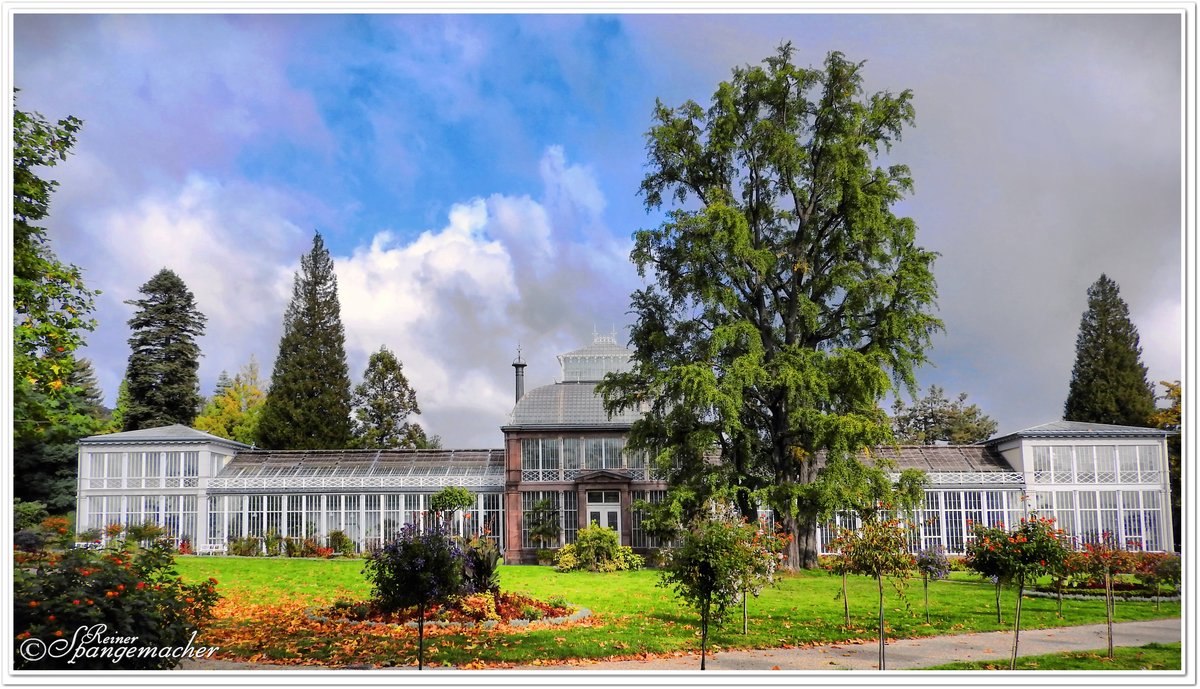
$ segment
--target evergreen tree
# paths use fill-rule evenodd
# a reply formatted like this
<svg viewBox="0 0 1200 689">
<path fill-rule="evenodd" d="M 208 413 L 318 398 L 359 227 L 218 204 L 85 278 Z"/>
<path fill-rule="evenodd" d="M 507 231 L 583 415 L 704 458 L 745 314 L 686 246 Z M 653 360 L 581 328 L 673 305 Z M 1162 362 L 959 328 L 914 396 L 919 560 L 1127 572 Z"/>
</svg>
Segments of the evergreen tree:
<svg viewBox="0 0 1200 689">
<path fill-rule="evenodd" d="M 223 395 L 233 383 L 226 370 L 222 370 L 219 375 L 214 390 L 213 397 L 214 399 Z"/>
<path fill-rule="evenodd" d="M 351 417 L 351 390 L 333 261 L 318 232 L 310 252 L 301 257 L 301 266 L 295 277 L 292 299 L 284 316 L 283 331 L 267 397 L 260 417 L 257 434 L 259 446 L 272 449 L 325 449 L 346 447 L 352 440 Z"/>
<path fill-rule="evenodd" d="M 63 390 L 67 392 L 55 399 L 56 422 L 36 435 L 15 435 L 13 449 L 14 497 L 26 501 L 36 501 L 44 503 L 51 513 L 60 514 L 74 509 L 77 483 L 78 439 L 104 431 L 106 410 L 100 402 L 102 394 L 98 387 L 95 374 L 89 360 L 72 361 L 71 372 L 65 377 Z M 49 403 L 45 398 L 38 402 Z"/>
<path fill-rule="evenodd" d="M 1154 392 L 1147 379 L 1147 369 L 1142 363 L 1138 332 L 1130 320 L 1128 306 L 1120 297 L 1118 285 L 1104 274 L 1088 290 L 1088 310 L 1083 314 L 1076 346 L 1076 358 L 1064 411 L 1064 420 L 1135 426 L 1146 426 L 1155 410 Z"/>
<path fill-rule="evenodd" d="M 389 349 L 385 346 L 370 356 L 362 383 L 355 387 L 352 402 L 354 410 L 356 444 L 363 448 L 427 447 L 429 442 L 423 429 L 418 423 L 408 421 L 409 415 L 420 414 L 415 392 L 403 372 L 403 365 Z"/>
<path fill-rule="evenodd" d="M 199 393 L 198 371 L 200 351 L 195 339 L 202 335 L 207 318 L 197 310 L 193 296 L 183 281 L 171 270 L 164 268 L 139 289 L 145 298 L 125 302 L 138 308 L 129 322 L 133 334 L 128 341 L 132 349 L 125 377 L 129 401 L 123 416 L 123 429 L 127 431 L 176 424 L 191 425 L 197 415 L 202 398 Z"/>
<path fill-rule="evenodd" d="M 112 410 L 111 417 L 107 426 L 100 432 L 107 433 L 113 433 L 122 431 L 124 427 L 124 419 L 128 411 L 130 402 L 129 397 L 127 380 L 123 379 L 119 385 L 114 409 Z"/>
<path fill-rule="evenodd" d="M 932 445 L 940 441 L 955 444 L 968 444 L 981 442 L 989 438 L 997 430 L 997 423 L 981 411 L 977 405 L 966 403 L 967 393 L 960 393 L 953 402 L 947 399 L 943 389 L 938 386 L 931 386 L 926 396 L 916 400 L 907 408 L 898 398 L 893 405 L 893 429 L 897 440 L 902 443 Z"/>
</svg>

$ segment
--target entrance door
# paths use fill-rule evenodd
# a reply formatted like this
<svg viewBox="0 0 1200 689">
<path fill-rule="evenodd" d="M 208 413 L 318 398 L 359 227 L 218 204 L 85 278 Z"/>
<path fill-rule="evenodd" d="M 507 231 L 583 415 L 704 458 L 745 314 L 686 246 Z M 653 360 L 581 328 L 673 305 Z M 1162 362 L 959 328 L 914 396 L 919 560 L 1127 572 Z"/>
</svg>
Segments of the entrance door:
<svg viewBox="0 0 1200 689">
<path fill-rule="evenodd" d="M 616 531 L 619 535 L 621 531 L 620 524 L 620 491 L 587 491 L 587 517 L 589 526 L 593 522 Z"/>
</svg>

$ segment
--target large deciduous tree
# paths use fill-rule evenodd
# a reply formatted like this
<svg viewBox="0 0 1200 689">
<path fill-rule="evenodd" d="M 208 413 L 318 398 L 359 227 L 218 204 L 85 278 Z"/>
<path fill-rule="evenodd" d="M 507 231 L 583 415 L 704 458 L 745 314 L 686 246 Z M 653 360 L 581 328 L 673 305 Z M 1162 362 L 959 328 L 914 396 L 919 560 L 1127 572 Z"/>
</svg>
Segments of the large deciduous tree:
<svg viewBox="0 0 1200 689">
<path fill-rule="evenodd" d="M 385 346 L 370 356 L 362 383 L 354 388 L 352 400 L 355 439 L 357 446 L 365 448 L 423 448 L 431 445 L 421 425 L 408 419 L 412 415 L 420 415 L 420 410 L 415 393 L 403 371 L 403 363 Z"/>
<path fill-rule="evenodd" d="M 892 439 L 888 418 L 878 404 L 889 389 L 914 388 L 913 369 L 926 361 L 925 352 L 941 322 L 930 313 L 937 293 L 931 269 L 936 255 L 916 245 L 916 223 L 891 210 L 913 187 L 907 166 L 878 162 L 914 117 L 911 92 L 864 94 L 861 64 L 830 52 L 821 70 L 795 67 L 792 46 L 786 43 L 760 65 L 734 69 L 731 81 L 720 83 L 707 110 L 691 100 L 676 109 L 657 102 L 647 140 L 649 172 L 640 187 L 649 210 L 678 201 L 659 228 L 636 232 L 632 259 L 649 284 L 632 294 L 634 366 L 630 373 L 611 375 L 600 387 L 610 410 L 638 407 L 648 412 L 631 430 L 631 446 L 654 449 L 661 471 L 698 506 L 713 486 L 731 487 L 743 514 L 753 514 L 753 494 L 762 492 L 792 539 L 787 559 L 790 566 L 815 566 L 818 501 L 811 486 L 818 473 L 820 455 L 855 457 L 862 448 Z"/>
<path fill-rule="evenodd" d="M 163 268 L 139 289 L 144 298 L 124 302 L 137 308 L 128 323 L 132 331 L 129 341 L 131 348 L 125 379 L 127 384 L 128 406 L 123 415 L 123 428 L 127 431 L 177 424 L 191 425 L 197 416 L 201 402 L 198 374 L 200 350 L 196 339 L 203 335 L 207 317 L 198 310 L 192 293 L 180 277 L 169 269 Z"/>
<path fill-rule="evenodd" d="M 992 436 L 997 431 L 997 423 L 983 412 L 976 404 L 966 404 L 967 393 L 960 393 L 954 401 L 947 400 L 943 388 L 932 384 L 926 396 L 914 401 L 912 405 L 906 407 L 899 398 L 893 405 L 893 429 L 898 442 L 914 444 L 932 445 L 940 441 L 955 444 L 969 444 L 981 442 Z"/>
<path fill-rule="evenodd" d="M 252 357 L 248 364 L 231 379 L 223 373 L 223 380 L 219 378 L 216 393 L 204 407 L 195 421 L 195 429 L 249 445 L 255 441 L 259 418 L 266 395 L 259 377 L 259 367 L 257 361 Z"/>
<path fill-rule="evenodd" d="M 1065 420 L 1134 426 L 1146 426 L 1155 410 L 1153 390 L 1147 379 L 1147 369 L 1142 363 L 1138 332 L 1130 319 L 1128 306 L 1120 296 L 1118 285 L 1104 274 L 1087 290 L 1088 306 L 1082 317 L 1076 344 L 1076 357 L 1064 410 Z"/>
<path fill-rule="evenodd" d="M 42 443 L 42 436 L 75 415 L 70 398 L 79 391 L 70 385 L 75 350 L 84 343 L 84 333 L 95 328 L 95 320 L 88 318 L 93 309 L 95 292 L 85 288 L 80 267 L 61 262 L 53 251 L 47 229 L 39 224 L 49 216 L 50 196 L 59 183 L 39 176 L 47 169 L 66 159 L 82 123 L 72 115 L 52 123 L 39 114 L 13 109 L 13 400 L 14 442 L 19 443 Z"/>
<path fill-rule="evenodd" d="M 316 232 L 311 250 L 301 257 L 300 269 L 295 276 L 291 301 L 284 315 L 283 331 L 267 397 L 260 416 L 257 434 L 259 446 L 272 449 L 326 449 L 347 447 L 352 441 L 351 412 L 351 388 L 345 351 L 345 335 L 340 316 L 340 307 L 333 261 L 320 234 Z"/>
<path fill-rule="evenodd" d="M 1181 475 L 1182 418 L 1181 411 L 1182 387 L 1180 381 L 1159 381 L 1165 387 L 1165 394 L 1158 398 L 1168 403 L 1167 407 L 1157 409 L 1149 421 L 1154 427 L 1175 432 L 1167 440 L 1169 478 L 1171 494 L 1171 511 L 1174 534 L 1174 549 L 1178 553 L 1181 549 L 1183 530 L 1181 507 L 1182 488 Z"/>
</svg>

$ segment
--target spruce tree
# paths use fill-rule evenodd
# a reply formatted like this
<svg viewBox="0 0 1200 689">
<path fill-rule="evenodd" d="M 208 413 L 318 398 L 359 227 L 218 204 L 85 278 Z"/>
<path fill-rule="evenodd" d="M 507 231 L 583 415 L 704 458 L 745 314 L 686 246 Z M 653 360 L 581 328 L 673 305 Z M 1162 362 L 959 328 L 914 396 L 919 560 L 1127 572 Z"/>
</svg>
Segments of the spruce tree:
<svg viewBox="0 0 1200 689">
<path fill-rule="evenodd" d="M 403 365 L 394 354 L 385 346 L 370 356 L 362 383 L 355 387 L 353 398 L 356 444 L 363 448 L 427 447 L 429 442 L 424 431 L 418 423 L 408 421 L 408 416 L 420 413 L 416 395 L 403 371 Z"/>
<path fill-rule="evenodd" d="M 258 446 L 273 449 L 320 449 L 345 448 L 351 441 L 351 390 L 333 261 L 318 232 L 310 252 L 301 257 L 301 264 L 294 281 L 292 299 L 284 315 L 283 331 L 267 397 L 263 407 L 257 430 Z"/>
<path fill-rule="evenodd" d="M 184 282 L 171 270 L 164 268 L 139 289 L 145 298 L 124 302 L 138 308 L 128 323 L 133 332 L 129 342 L 132 349 L 125 377 L 129 402 L 123 417 L 123 430 L 129 431 L 175 424 L 191 425 L 197 415 L 201 401 L 198 376 L 200 349 L 195 339 L 203 335 L 207 318 L 197 309 L 193 295 Z"/>
<path fill-rule="evenodd" d="M 1141 361 L 1141 351 L 1137 329 L 1130 320 L 1128 306 L 1119 296 L 1119 286 L 1104 274 L 1088 290 L 1088 310 L 1083 314 L 1076 345 L 1076 358 L 1064 411 L 1065 420 L 1133 426 L 1146 426 L 1155 410 L 1154 392 L 1147 379 L 1147 370 Z"/>
</svg>

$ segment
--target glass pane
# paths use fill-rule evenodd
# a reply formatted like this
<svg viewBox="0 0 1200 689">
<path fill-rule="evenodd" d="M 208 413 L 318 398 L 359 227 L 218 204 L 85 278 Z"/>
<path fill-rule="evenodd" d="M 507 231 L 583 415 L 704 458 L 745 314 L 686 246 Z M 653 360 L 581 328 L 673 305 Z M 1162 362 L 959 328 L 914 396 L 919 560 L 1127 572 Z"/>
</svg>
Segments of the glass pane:
<svg viewBox="0 0 1200 689">
<path fill-rule="evenodd" d="M 558 438 L 544 439 L 541 441 L 542 451 L 542 466 L 543 470 L 550 470 L 557 471 L 559 467 L 560 443 Z"/>
<path fill-rule="evenodd" d="M 618 530 L 618 511 L 612 510 L 607 512 L 607 527 L 615 531 Z"/>
<path fill-rule="evenodd" d="M 579 453 L 579 439 L 573 438 L 566 438 L 562 440 L 562 460 L 564 469 L 571 470 L 576 470 L 580 468 Z"/>
</svg>

